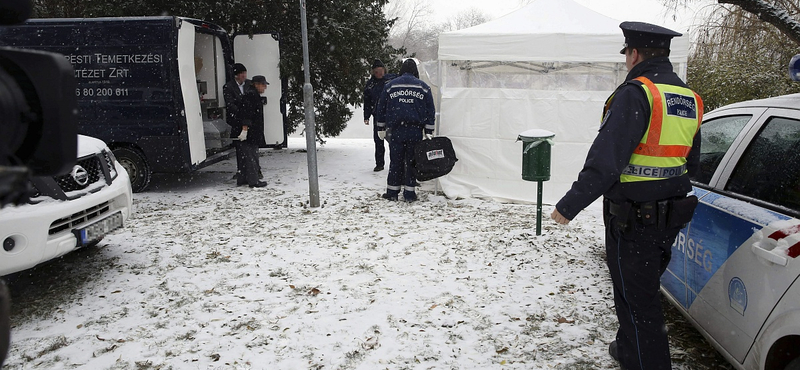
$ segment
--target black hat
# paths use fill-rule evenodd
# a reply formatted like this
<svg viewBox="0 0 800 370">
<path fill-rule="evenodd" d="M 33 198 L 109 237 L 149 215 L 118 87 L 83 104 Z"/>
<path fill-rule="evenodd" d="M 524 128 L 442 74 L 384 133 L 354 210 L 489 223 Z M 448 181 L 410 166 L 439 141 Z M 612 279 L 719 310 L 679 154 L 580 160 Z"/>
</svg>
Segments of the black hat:
<svg viewBox="0 0 800 370">
<path fill-rule="evenodd" d="M 619 53 L 624 55 L 627 48 L 651 48 L 670 49 L 671 38 L 682 36 L 682 34 L 660 26 L 642 22 L 622 22 L 619 27 L 621 28 L 625 37 L 625 43 L 623 48 Z"/>
<path fill-rule="evenodd" d="M 239 63 L 235 63 L 233 67 L 233 74 L 236 75 L 242 72 L 246 72 L 247 70 L 245 66 L 243 64 Z"/>
<path fill-rule="evenodd" d="M 417 78 L 419 78 L 419 74 L 418 70 L 417 65 L 414 59 L 410 58 L 407 58 L 403 63 L 400 69 L 399 74 L 402 75 L 406 73 L 410 73 L 416 77 Z"/>
<path fill-rule="evenodd" d="M 270 85 L 269 84 L 264 76 L 260 75 L 255 75 L 257 76 L 253 76 L 251 80 L 254 83 L 262 83 L 268 85 Z"/>
<path fill-rule="evenodd" d="M 372 67 L 370 68 L 374 69 L 379 67 L 383 67 L 385 70 L 385 66 L 381 60 L 377 59 L 375 59 L 372 64 Z"/>
</svg>

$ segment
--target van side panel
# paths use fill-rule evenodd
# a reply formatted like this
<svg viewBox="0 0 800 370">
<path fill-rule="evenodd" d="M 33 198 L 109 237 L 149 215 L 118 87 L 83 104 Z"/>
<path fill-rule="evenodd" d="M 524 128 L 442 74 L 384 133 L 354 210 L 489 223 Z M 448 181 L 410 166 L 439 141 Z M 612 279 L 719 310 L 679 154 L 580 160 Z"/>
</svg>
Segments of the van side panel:
<svg viewBox="0 0 800 370">
<path fill-rule="evenodd" d="M 30 20 L 22 25 L 0 27 L 0 43 L 16 47 L 50 51 L 63 54 L 74 67 L 77 84 L 76 94 L 79 106 L 79 133 L 100 138 L 111 147 L 132 146 L 142 149 L 154 172 L 178 172 L 191 170 L 186 133 L 186 122 L 181 115 L 183 103 L 177 73 L 177 40 L 176 17 L 146 17 L 142 18 L 51 19 Z"/>
</svg>

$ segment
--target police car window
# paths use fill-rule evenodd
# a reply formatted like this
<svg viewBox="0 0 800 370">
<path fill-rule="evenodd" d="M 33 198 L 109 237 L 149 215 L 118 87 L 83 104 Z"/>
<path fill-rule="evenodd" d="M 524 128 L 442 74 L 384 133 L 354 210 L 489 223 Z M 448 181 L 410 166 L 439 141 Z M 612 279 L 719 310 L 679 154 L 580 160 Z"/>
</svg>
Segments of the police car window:
<svg viewBox="0 0 800 370">
<path fill-rule="evenodd" d="M 701 148 L 700 163 L 698 171 L 691 178 L 693 181 L 704 184 L 708 184 L 726 152 L 732 144 L 743 128 L 752 117 L 751 115 L 740 115 L 736 116 L 727 116 L 704 122 L 701 127 Z"/>
<path fill-rule="evenodd" d="M 800 211 L 800 152 L 798 148 L 800 144 L 800 121 L 793 119 L 774 117 L 769 120 L 750 144 L 736 166 L 726 186 L 726 190 L 798 211 Z"/>
</svg>

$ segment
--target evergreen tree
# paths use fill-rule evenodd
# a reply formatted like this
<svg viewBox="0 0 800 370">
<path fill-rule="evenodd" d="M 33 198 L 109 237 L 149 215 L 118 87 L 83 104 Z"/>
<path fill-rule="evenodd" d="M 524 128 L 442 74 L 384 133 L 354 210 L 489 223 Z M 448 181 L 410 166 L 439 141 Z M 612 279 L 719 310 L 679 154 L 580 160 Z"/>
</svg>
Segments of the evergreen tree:
<svg viewBox="0 0 800 370">
<path fill-rule="evenodd" d="M 362 105 L 362 89 L 368 78 L 372 60 L 377 57 L 389 63 L 405 51 L 390 47 L 387 42 L 389 30 L 394 20 L 386 19 L 383 9 L 389 0 L 317 0 L 306 2 L 311 82 L 314 87 L 317 133 L 322 137 L 338 136 L 354 113 L 348 107 Z M 286 81 L 285 91 L 288 107 L 289 131 L 294 131 L 304 121 L 303 94 L 304 75 L 301 37 L 300 2 L 296 0 L 182 0 L 167 2 L 156 0 L 135 0 L 123 1 L 101 0 L 35 0 L 35 17 L 81 17 L 177 15 L 205 20 L 223 27 L 232 35 L 250 35 L 254 33 L 278 32 L 281 36 L 281 78 Z"/>
</svg>

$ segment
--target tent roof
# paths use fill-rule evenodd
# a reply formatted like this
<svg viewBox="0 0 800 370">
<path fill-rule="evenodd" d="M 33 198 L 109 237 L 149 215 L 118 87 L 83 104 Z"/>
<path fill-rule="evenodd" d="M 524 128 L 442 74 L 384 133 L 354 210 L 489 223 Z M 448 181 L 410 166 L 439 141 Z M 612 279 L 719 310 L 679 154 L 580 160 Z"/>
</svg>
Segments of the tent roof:
<svg viewBox="0 0 800 370">
<path fill-rule="evenodd" d="M 474 27 L 440 34 L 438 60 L 540 61 L 619 62 L 624 61 L 619 52 L 625 42 L 619 25 L 621 22 L 598 13 L 570 0 L 536 0 L 521 9 L 489 22 Z M 688 37 L 673 39 L 672 48 L 673 61 L 678 62 L 685 60 L 688 53 Z"/>
</svg>

